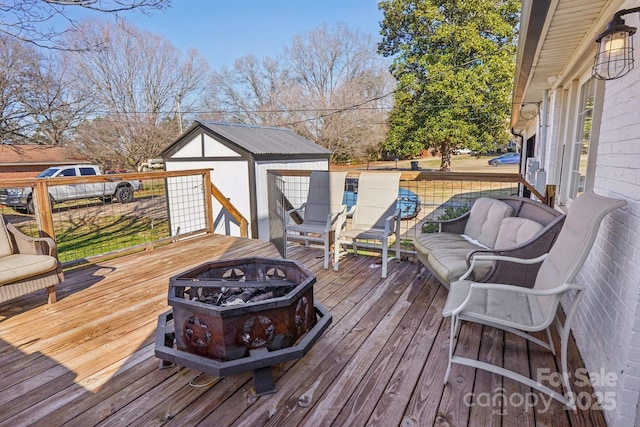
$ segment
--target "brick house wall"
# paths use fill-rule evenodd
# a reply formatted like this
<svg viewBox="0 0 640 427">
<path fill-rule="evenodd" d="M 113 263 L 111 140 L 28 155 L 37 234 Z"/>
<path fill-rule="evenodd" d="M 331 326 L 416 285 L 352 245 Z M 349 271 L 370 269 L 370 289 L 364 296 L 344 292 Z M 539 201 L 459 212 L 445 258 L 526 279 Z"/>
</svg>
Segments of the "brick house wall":
<svg viewBox="0 0 640 427">
<path fill-rule="evenodd" d="M 30 178 L 34 177 L 49 167 L 56 166 L 80 163 L 85 163 L 87 160 L 72 150 L 63 147 L 55 146 L 31 145 L 16 145 L 0 144 L 0 179 Z"/>
<path fill-rule="evenodd" d="M 603 392 L 610 392 L 615 399 L 615 407 L 606 411 L 608 422 L 613 425 L 638 426 L 640 402 L 640 164 L 640 123 L 637 113 L 640 109 L 640 70 L 635 70 L 623 78 L 606 82 L 602 121 L 598 148 L 594 192 L 608 196 L 626 199 L 628 204 L 624 210 L 618 210 L 605 220 L 591 255 L 577 278 L 591 289 L 579 310 L 574 333 L 587 368 L 591 371 L 597 371 L 602 368 L 605 373 L 615 373 L 618 378 L 610 384 L 601 384 L 596 387 Z"/>
<path fill-rule="evenodd" d="M 35 177 L 39 173 L 43 171 L 47 167 L 39 165 L 13 165 L 9 166 L 0 166 L 0 179 L 24 178 L 28 178 Z"/>
</svg>

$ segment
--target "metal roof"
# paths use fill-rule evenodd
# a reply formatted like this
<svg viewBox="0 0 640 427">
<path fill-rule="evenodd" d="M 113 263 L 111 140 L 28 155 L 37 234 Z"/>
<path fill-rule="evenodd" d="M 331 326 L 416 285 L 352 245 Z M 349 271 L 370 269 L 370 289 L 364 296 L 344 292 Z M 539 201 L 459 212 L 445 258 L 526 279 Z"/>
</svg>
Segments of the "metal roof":
<svg viewBox="0 0 640 427">
<path fill-rule="evenodd" d="M 257 126 L 249 125 L 203 121 L 197 121 L 195 125 L 199 124 L 211 132 L 222 137 L 231 143 L 253 154 L 260 155 L 281 155 L 302 154 L 329 155 L 331 152 L 323 147 L 305 138 L 286 128 Z"/>
</svg>

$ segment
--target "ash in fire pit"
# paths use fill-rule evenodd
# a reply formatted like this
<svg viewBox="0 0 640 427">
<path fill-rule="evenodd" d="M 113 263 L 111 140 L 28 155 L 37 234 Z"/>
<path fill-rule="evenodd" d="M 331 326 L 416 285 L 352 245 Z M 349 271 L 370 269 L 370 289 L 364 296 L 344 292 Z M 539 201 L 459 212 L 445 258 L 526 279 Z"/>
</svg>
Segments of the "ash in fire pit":
<svg viewBox="0 0 640 427">
<path fill-rule="evenodd" d="M 237 287 L 206 288 L 200 287 L 184 289 L 185 299 L 223 307 L 262 301 L 270 299 L 283 297 L 295 288 L 295 286 L 268 287 L 251 288 Z"/>
</svg>

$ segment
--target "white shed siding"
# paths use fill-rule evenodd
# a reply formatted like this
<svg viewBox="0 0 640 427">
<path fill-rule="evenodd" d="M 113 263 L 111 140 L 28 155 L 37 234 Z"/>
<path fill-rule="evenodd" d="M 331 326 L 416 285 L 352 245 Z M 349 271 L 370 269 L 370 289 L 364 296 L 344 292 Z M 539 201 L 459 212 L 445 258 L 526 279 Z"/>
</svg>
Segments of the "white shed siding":
<svg viewBox="0 0 640 427">
<path fill-rule="evenodd" d="M 249 165 L 247 161 L 241 160 L 234 161 L 230 160 L 225 161 L 207 162 L 208 166 L 212 168 L 211 177 L 213 184 L 218 188 L 249 222 L 249 230 L 251 230 L 251 215 L 249 181 Z M 236 236 L 240 236 L 240 229 L 237 224 L 230 222 L 228 216 L 222 215 L 222 206 L 213 198 L 213 214 L 216 233 Z"/>
<path fill-rule="evenodd" d="M 240 157 L 240 154 L 232 150 L 226 146 L 220 143 L 213 138 L 208 135 L 204 134 L 204 157 Z"/>
<path fill-rule="evenodd" d="M 623 78 L 606 83 L 601 129 L 598 148 L 594 189 L 596 193 L 627 200 L 628 204 L 624 210 L 617 210 L 605 220 L 591 254 L 577 279 L 587 285 L 589 290 L 579 311 L 574 332 L 587 368 L 592 371 L 617 374 L 617 380 L 612 384 L 593 384 L 598 392 L 610 392 L 615 404 L 605 410 L 607 421 L 612 425 L 632 426 L 639 424 L 640 376 L 640 123 L 638 112 L 640 108 L 640 70 L 636 69 Z M 638 26 L 637 18 L 626 24 Z"/>
<path fill-rule="evenodd" d="M 171 160 L 165 163 L 167 171 L 198 169 L 211 169 L 211 181 L 229 200 L 242 214 L 249 222 L 251 218 L 250 211 L 250 199 L 248 179 L 248 162 L 243 160 L 233 161 L 176 161 Z M 212 197 L 212 205 L 215 233 L 240 236 L 240 229 L 238 225 L 230 221 L 229 216 L 224 214 L 222 206 L 216 199 Z M 191 230 L 193 226 L 172 219 L 172 230 L 179 226 L 181 230 Z"/>
<path fill-rule="evenodd" d="M 268 200 L 267 171 L 270 169 L 276 169 L 313 170 L 328 170 L 328 160 L 293 160 L 289 162 L 283 161 L 268 161 L 257 162 L 255 168 L 256 194 L 256 198 L 258 225 L 258 237 L 262 240 L 269 240 L 269 223 Z"/>
<path fill-rule="evenodd" d="M 172 157 L 175 158 L 185 158 L 202 157 L 203 153 L 202 152 L 202 147 L 200 135 L 198 135 L 195 137 L 178 150 Z"/>
</svg>

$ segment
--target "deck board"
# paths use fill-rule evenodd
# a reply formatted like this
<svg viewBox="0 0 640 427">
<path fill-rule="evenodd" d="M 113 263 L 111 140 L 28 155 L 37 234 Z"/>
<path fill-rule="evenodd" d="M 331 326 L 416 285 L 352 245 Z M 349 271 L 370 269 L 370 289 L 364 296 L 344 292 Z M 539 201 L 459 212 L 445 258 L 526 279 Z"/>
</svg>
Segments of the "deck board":
<svg viewBox="0 0 640 427">
<path fill-rule="evenodd" d="M 0 381 L 0 426 L 52 425 L 87 426 L 206 426 L 429 425 L 606 425 L 600 410 L 567 411 L 554 402 L 549 412 L 518 406 L 465 405 L 463 397 L 468 394 L 476 404 L 481 396 L 503 389 L 509 393 L 532 393 L 528 388 L 507 379 L 467 367 L 454 365 L 448 385 L 443 383 L 448 347 L 449 321 L 440 315 L 448 291 L 432 279 L 419 277 L 417 265 L 409 261 L 390 261 L 388 278 L 382 279 L 375 257 L 347 255 L 341 259 L 339 272 L 322 269 L 322 250 L 294 246 L 290 255 L 315 273 L 314 296 L 332 313 L 332 324 L 305 357 L 272 367 L 277 392 L 258 398 L 254 397 L 251 371 L 221 379 L 179 366 L 161 370 L 153 352 L 158 315 L 168 310 L 167 293 L 169 277 L 208 261 L 253 256 L 279 257 L 273 245 L 254 240 L 212 235 L 177 242 L 149 251 L 104 261 L 64 273 L 67 280 L 58 288 L 59 302 L 47 306 L 45 292 L 30 294 L 0 306 L 0 362 L 4 368 Z M 467 354 L 527 372 L 543 367 L 556 367 L 557 361 L 550 353 L 504 333 L 477 325 L 463 325 L 456 354 Z M 570 369 L 574 371 L 583 365 L 574 342 L 570 344 Z M 577 391 L 591 393 L 588 384 Z"/>
</svg>

